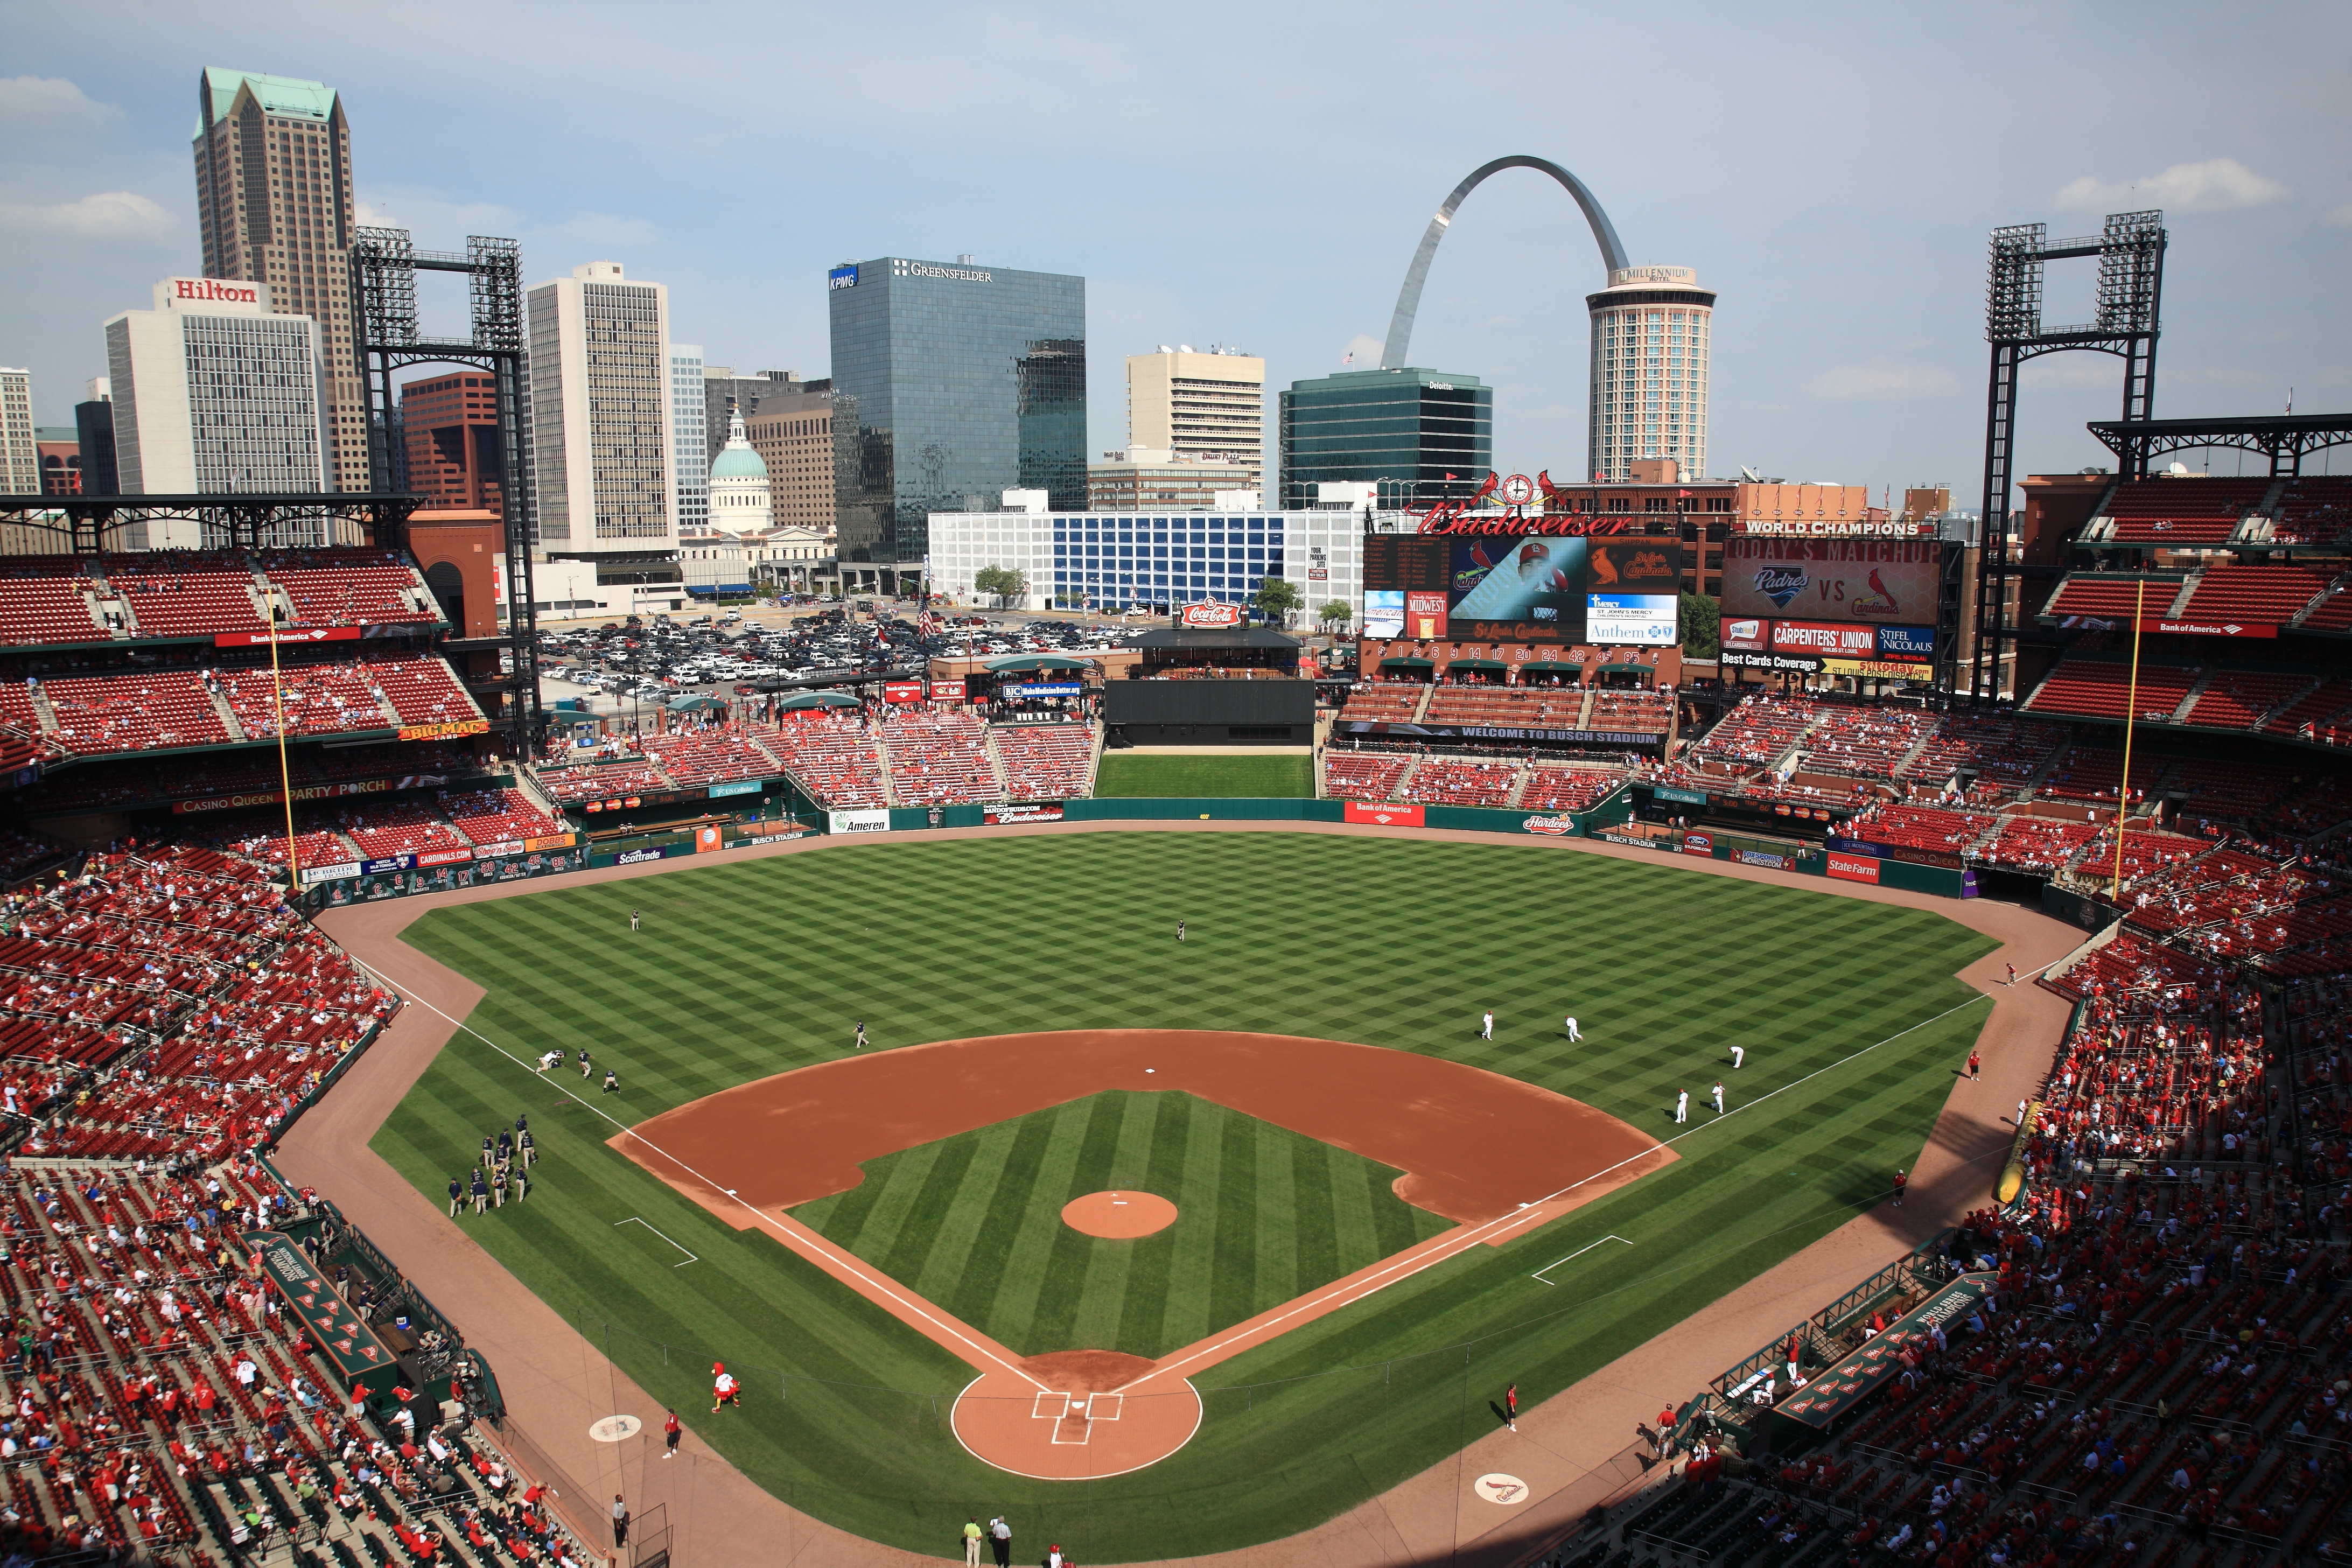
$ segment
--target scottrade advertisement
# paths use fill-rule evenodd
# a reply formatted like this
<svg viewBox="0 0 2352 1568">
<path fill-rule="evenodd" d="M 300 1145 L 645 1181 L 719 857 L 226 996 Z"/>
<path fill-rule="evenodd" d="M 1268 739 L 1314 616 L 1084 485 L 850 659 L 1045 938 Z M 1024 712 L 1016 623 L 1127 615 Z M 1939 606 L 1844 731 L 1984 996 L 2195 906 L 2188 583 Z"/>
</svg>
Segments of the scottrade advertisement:
<svg viewBox="0 0 2352 1568">
<path fill-rule="evenodd" d="M 1916 625 L 1936 613 L 1943 546 L 1940 542 L 1878 540 L 1761 538 L 1745 534 L 1725 542 L 1721 608 L 1724 618 L 1777 616 Z"/>
</svg>

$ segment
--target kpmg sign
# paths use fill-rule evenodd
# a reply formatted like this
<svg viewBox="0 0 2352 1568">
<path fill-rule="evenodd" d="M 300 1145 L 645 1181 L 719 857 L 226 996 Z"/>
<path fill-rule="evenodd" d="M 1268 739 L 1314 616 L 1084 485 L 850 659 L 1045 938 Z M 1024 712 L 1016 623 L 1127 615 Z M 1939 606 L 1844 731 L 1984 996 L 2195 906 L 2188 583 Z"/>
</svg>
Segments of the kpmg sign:
<svg viewBox="0 0 2352 1568">
<path fill-rule="evenodd" d="M 828 286 L 830 289 L 843 289 L 856 287 L 858 280 L 858 268 L 853 264 L 832 268 L 828 274 Z"/>
</svg>

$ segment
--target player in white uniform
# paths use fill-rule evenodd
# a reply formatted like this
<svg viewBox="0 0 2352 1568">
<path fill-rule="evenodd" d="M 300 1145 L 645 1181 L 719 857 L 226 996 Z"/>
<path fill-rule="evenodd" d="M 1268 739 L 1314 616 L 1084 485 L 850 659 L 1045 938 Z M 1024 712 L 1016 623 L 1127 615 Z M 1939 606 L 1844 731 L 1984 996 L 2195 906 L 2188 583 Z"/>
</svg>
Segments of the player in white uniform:
<svg viewBox="0 0 2352 1568">
<path fill-rule="evenodd" d="M 1480 1034 L 1482 1039 L 1491 1040 L 1493 1038 L 1494 1015 L 1490 1009 L 1483 1013 Z"/>
<path fill-rule="evenodd" d="M 1687 1110 L 1689 1096 L 1687 1091 L 1679 1091 L 1675 1119 L 1677 1124 L 1684 1123 L 1687 1121 Z"/>
<path fill-rule="evenodd" d="M 1725 1113 L 1725 1089 L 1723 1083 L 1718 1081 L 1713 1086 L 1712 1094 L 1716 1110 L 1719 1116 Z"/>
<path fill-rule="evenodd" d="M 1581 1037 L 1577 1019 L 1572 1016 L 1564 1017 L 1564 1026 L 1567 1036 L 1572 1042 L 1580 1042 Z"/>
<path fill-rule="evenodd" d="M 1744 1047 L 1735 1044 L 1729 1047 L 1733 1059 L 1735 1070 L 1738 1069 L 1744 1063 Z"/>
</svg>

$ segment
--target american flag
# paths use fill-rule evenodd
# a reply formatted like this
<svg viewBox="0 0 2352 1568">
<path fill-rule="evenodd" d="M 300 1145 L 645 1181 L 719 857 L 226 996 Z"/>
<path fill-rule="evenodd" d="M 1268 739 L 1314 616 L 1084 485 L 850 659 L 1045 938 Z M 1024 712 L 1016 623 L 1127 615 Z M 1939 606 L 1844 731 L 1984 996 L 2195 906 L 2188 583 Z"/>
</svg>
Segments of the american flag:
<svg viewBox="0 0 2352 1568">
<path fill-rule="evenodd" d="M 919 615 L 918 624 L 919 634 L 925 637 L 938 636 L 944 628 L 944 622 L 938 614 L 927 608 Z"/>
</svg>

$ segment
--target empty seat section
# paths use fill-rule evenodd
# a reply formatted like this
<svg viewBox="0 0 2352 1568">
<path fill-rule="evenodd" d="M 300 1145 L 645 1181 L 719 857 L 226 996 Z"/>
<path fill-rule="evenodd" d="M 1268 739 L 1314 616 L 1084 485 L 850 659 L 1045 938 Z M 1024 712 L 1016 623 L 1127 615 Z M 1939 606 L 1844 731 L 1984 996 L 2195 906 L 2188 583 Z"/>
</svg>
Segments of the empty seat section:
<svg viewBox="0 0 2352 1568">
<path fill-rule="evenodd" d="M 682 785 L 694 786 L 774 776 L 779 763 L 747 736 L 720 731 L 690 731 L 676 734 L 647 737 L 641 745 L 646 760 Z"/>
<path fill-rule="evenodd" d="M 1003 791 L 986 748 L 986 731 L 980 720 L 971 714 L 944 710 L 914 709 L 889 715 L 880 725 L 880 737 L 889 754 L 888 773 L 895 804 L 910 806 L 971 803 L 1003 799 Z"/>
<path fill-rule="evenodd" d="M 391 703 L 404 726 L 423 726 L 471 721 L 484 717 L 471 695 L 462 689 L 450 666 L 442 658 L 415 658 L 372 663 L 367 672 Z"/>
<path fill-rule="evenodd" d="M 302 556 L 264 561 L 265 578 L 283 590 L 294 611 L 295 624 L 309 626 L 426 624 L 439 620 L 432 600 L 414 570 L 393 551 L 311 552 Z"/>
<path fill-rule="evenodd" d="M 2269 711 L 2284 706 L 2313 687 L 2313 677 L 2305 674 L 2226 670 L 2218 672 L 2189 709 L 2185 721 L 2192 725 L 2230 729 L 2255 729 Z"/>
<path fill-rule="evenodd" d="M 1804 737 L 1804 768 L 1874 779 L 1891 779 L 1908 754 L 1935 727 L 1935 716 L 1906 709 L 1823 705 L 1819 722 Z"/>
<path fill-rule="evenodd" d="M 281 709 L 286 734 L 293 736 L 387 730 L 394 727 L 361 668 L 344 664 L 284 668 L 275 679 L 268 668 L 218 672 L 214 687 L 228 704 L 249 739 L 259 740 L 276 736 Z"/>
<path fill-rule="evenodd" d="M 1092 795 L 1096 760 L 1094 732 L 1090 726 L 1071 724 L 1003 725 L 993 730 L 993 738 L 1004 769 L 1010 798 L 1014 801 L 1049 801 L 1088 796 Z"/>
<path fill-rule="evenodd" d="M 0 574 L 0 646 L 94 642 L 109 636 L 94 618 L 83 593 L 89 584 L 72 560 L 37 559 L 11 563 Z"/>
<path fill-rule="evenodd" d="M 520 792 L 510 787 L 501 786 L 474 791 L 441 793 L 436 799 L 440 810 L 477 845 L 488 845 L 557 835 L 562 831 L 562 825 L 550 817 Z"/>
<path fill-rule="evenodd" d="M 1874 805 L 1851 820 L 1844 830 L 1846 836 L 1900 847 L 1958 854 L 1969 850 L 1998 820 L 1990 814 L 1923 807 L 1889 803 Z"/>
<path fill-rule="evenodd" d="M 569 805 L 671 788 L 671 780 L 648 763 L 616 763 L 603 765 L 542 770 L 537 774 L 541 784 L 558 803 Z"/>
<path fill-rule="evenodd" d="M 2261 500 L 2270 488 L 2270 479 L 2191 478 L 2135 480 L 2124 483 L 2110 500 L 2105 514 L 2115 521 L 2115 537 L 2118 542 L 2189 544 L 2224 543 L 2235 531 L 2244 511 Z"/>
<path fill-rule="evenodd" d="M 2032 712 L 2073 714 L 2122 721 L 2133 710 L 2130 668 L 2123 662 L 2071 658 L 2064 659 L 2032 695 L 2025 706 Z M 2137 675 L 2137 714 L 2141 721 L 2168 721 L 2195 681 L 2196 672 L 2186 668 L 2142 663 Z"/>
<path fill-rule="evenodd" d="M 168 558 L 115 557 L 107 567 L 108 584 L 131 605 L 141 637 L 184 637 L 267 629 L 255 604 L 253 577 L 249 569 L 215 558 L 173 566 Z"/>
<path fill-rule="evenodd" d="M 2127 621 L 2136 615 L 2158 617 L 2168 614 L 2186 580 L 2185 575 L 2150 576 L 2076 573 L 2066 579 L 2054 593 L 2042 613 L 2052 616 L 2091 616 Z"/>
<path fill-rule="evenodd" d="M 1325 761 L 1326 795 L 1333 797 L 1370 801 L 1387 801 L 1398 798 L 1396 791 L 1411 764 L 1410 759 L 1377 754 L 1327 752 Z"/>
<path fill-rule="evenodd" d="M 1986 864 L 2002 868 L 2046 873 L 2066 864 L 2097 836 L 2095 826 L 2083 822 L 2014 815 L 2001 816 L 1993 838 L 1979 847 L 1979 858 Z"/>
<path fill-rule="evenodd" d="M 409 800 L 380 803 L 369 802 L 343 805 L 337 810 L 337 827 L 370 858 L 383 858 L 465 846 L 466 840 L 450 823 L 426 802 Z"/>
<path fill-rule="evenodd" d="M 2289 565 L 2216 566 L 2206 571 L 2178 616 L 2181 620 L 2231 621 L 2282 625 L 2294 618 L 2328 585 L 2326 577 L 2307 568 Z"/>
<path fill-rule="evenodd" d="M 52 739 L 68 751 L 88 754 L 197 745 L 228 744 L 232 739 L 198 678 L 190 672 L 151 672 L 122 677 L 63 679 L 45 682 L 43 688 L 58 723 Z"/>
<path fill-rule="evenodd" d="M 2314 476 L 2289 480 L 2275 506 L 2273 541 L 2282 543 L 2338 545 L 2352 542 L 2352 477 Z"/>
</svg>

